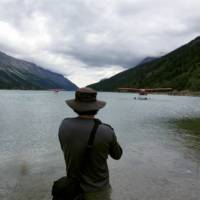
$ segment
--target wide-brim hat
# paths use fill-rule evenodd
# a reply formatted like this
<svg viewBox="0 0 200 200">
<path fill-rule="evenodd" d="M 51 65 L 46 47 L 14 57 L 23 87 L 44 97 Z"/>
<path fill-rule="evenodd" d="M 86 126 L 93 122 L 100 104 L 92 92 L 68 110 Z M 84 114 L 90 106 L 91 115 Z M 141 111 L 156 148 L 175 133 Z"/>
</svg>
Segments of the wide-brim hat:
<svg viewBox="0 0 200 200">
<path fill-rule="evenodd" d="M 80 112 L 91 111 L 98 110 L 102 108 L 106 105 L 106 102 L 102 101 L 96 99 L 97 95 L 97 92 L 94 90 L 90 88 L 81 88 L 77 90 L 75 94 L 75 99 L 66 100 L 67 105 L 72 108 L 72 109 Z"/>
</svg>

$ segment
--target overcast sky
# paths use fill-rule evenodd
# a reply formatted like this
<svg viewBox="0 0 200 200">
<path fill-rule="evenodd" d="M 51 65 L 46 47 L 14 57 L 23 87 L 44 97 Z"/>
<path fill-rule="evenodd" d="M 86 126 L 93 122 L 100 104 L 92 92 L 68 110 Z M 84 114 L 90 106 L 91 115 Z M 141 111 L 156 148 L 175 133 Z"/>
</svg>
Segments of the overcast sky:
<svg viewBox="0 0 200 200">
<path fill-rule="evenodd" d="M 125 69 L 132 67 L 142 59 L 148 56 L 160 56 L 176 48 L 200 35 L 200 0 L 96 0 L 0 0 L 0 50 L 10 55 L 30 61 L 56 72 L 61 73 L 79 86 L 84 86 L 98 81 L 111 76 Z"/>
</svg>

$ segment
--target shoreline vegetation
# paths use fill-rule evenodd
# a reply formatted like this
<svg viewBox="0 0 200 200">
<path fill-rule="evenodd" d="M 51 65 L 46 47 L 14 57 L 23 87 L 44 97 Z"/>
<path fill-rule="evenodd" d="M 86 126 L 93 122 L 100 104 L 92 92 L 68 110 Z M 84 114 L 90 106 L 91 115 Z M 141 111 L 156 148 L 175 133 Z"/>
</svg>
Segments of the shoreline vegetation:
<svg viewBox="0 0 200 200">
<path fill-rule="evenodd" d="M 193 91 L 187 90 L 177 91 L 175 90 L 170 93 L 169 94 L 169 95 L 180 96 L 200 96 L 200 91 Z"/>
<path fill-rule="evenodd" d="M 199 135 L 200 137 L 200 117 L 196 117 L 198 118 L 185 118 L 178 120 L 175 122 L 178 127 L 182 129 L 186 130 L 192 134 L 197 135 Z"/>
</svg>

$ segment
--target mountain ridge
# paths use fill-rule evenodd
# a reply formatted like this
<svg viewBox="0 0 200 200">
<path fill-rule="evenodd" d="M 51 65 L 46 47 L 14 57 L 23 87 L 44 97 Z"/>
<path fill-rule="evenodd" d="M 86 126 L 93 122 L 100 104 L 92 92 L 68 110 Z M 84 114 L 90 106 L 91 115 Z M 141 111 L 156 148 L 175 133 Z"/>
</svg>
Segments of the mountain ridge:
<svg viewBox="0 0 200 200">
<path fill-rule="evenodd" d="M 176 90 L 184 90 L 199 91 L 200 89 L 200 35 L 198 37 L 161 57 L 154 60 L 146 63 L 140 64 L 134 67 L 124 71 L 104 81 L 89 85 L 91 87 L 97 90 L 104 91 L 116 91 L 118 87 L 135 87 L 139 88 L 154 87 L 170 87 Z"/>
<path fill-rule="evenodd" d="M 76 90 L 78 87 L 73 83 L 62 75 L 58 73 L 45 69 L 40 66 L 39 66 L 34 63 L 19 59 L 13 57 L 5 53 L 0 51 L 0 89 L 57 89 Z"/>
<path fill-rule="evenodd" d="M 153 57 L 149 56 L 149 57 L 144 58 L 138 65 L 144 64 L 148 62 L 150 62 L 159 58 L 160 57 Z"/>
</svg>

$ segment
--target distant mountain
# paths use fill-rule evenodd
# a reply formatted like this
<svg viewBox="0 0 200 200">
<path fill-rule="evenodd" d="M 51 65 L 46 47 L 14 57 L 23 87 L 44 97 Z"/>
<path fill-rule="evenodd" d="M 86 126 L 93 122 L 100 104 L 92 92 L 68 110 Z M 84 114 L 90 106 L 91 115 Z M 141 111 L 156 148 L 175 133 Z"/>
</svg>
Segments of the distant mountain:
<svg viewBox="0 0 200 200">
<path fill-rule="evenodd" d="M 158 57 L 147 57 L 143 59 L 139 64 L 140 65 L 144 64 L 145 63 L 150 62 L 154 60 L 158 59 Z"/>
<path fill-rule="evenodd" d="M 183 90 L 200 91 L 200 37 L 197 38 L 188 43 L 181 47 L 173 51 L 166 55 L 151 61 L 140 64 L 135 67 L 122 72 L 110 78 L 95 84 L 88 86 L 97 90 L 104 91 L 112 91 L 117 90 L 118 87 L 134 87 L 138 88 L 163 87 L 170 87 L 177 90 Z"/>
<path fill-rule="evenodd" d="M 56 73 L 50 71 L 42 68 L 33 63 L 18 59 L 12 57 L 7 55 L 4 53 L 0 52 L 0 89 L 55 89 L 76 90 L 77 86 L 69 80 L 65 78 L 64 77 L 63 75 Z"/>
</svg>

